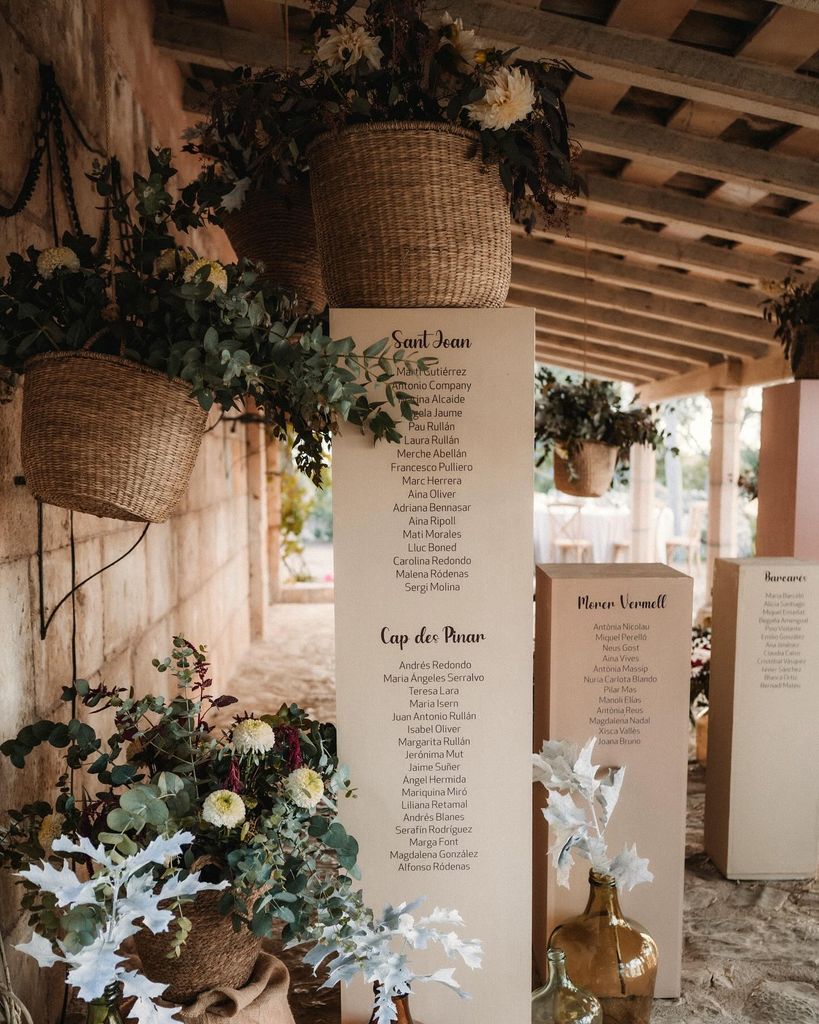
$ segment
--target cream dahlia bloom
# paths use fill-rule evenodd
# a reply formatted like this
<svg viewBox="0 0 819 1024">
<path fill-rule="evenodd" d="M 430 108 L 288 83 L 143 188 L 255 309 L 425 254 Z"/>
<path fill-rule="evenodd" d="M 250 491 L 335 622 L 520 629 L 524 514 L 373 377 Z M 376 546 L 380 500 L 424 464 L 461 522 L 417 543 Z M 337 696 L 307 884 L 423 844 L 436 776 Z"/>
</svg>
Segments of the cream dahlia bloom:
<svg viewBox="0 0 819 1024">
<path fill-rule="evenodd" d="M 202 817 L 211 824 L 222 827 L 233 828 L 242 823 L 246 815 L 245 803 L 239 795 L 229 790 L 220 790 L 212 793 L 207 797 L 203 804 Z"/>
<path fill-rule="evenodd" d="M 37 271 L 44 280 L 50 280 L 57 269 L 62 269 L 70 273 L 80 271 L 80 260 L 78 256 L 71 248 L 61 246 L 44 249 L 37 258 L 36 265 Z"/>
<path fill-rule="evenodd" d="M 474 119 L 482 128 L 494 130 L 507 129 L 512 125 L 525 119 L 535 107 L 535 94 L 534 83 L 524 69 L 501 67 L 494 72 L 484 98 L 466 107 Z"/>
<path fill-rule="evenodd" d="M 443 35 L 440 41 L 440 47 L 451 46 L 466 63 L 473 63 L 476 55 L 483 47 L 483 43 L 479 39 L 474 30 L 464 28 L 462 18 L 458 17 L 453 19 L 447 10 L 442 16 L 440 20 L 441 29 L 448 28 L 449 32 Z"/>
<path fill-rule="evenodd" d="M 275 735 L 273 729 L 268 723 L 258 719 L 249 718 L 238 722 L 233 731 L 233 746 L 238 753 L 246 753 L 263 754 L 273 749 L 275 742 Z"/>
<path fill-rule="evenodd" d="M 361 59 L 365 59 L 373 70 L 379 69 L 384 54 L 380 48 L 380 38 L 371 36 L 363 26 L 344 25 L 332 30 L 318 43 L 316 54 L 319 60 L 327 64 L 335 71 L 353 68 Z"/>
<path fill-rule="evenodd" d="M 285 784 L 287 793 L 291 800 L 299 807 L 312 809 L 318 804 L 324 794 L 324 785 L 321 776 L 313 770 L 307 767 L 301 767 L 290 773 Z"/>
<path fill-rule="evenodd" d="M 51 813 L 44 816 L 38 831 L 38 842 L 40 846 L 46 854 L 51 853 L 53 843 L 63 832 L 64 815 L 57 813 Z"/>
<path fill-rule="evenodd" d="M 185 269 L 183 275 L 184 281 L 188 282 L 192 281 L 198 271 L 205 267 L 209 268 L 206 276 L 206 280 L 213 285 L 215 290 L 227 291 L 228 283 L 227 273 L 221 263 L 205 258 L 199 258 L 190 263 Z"/>
</svg>

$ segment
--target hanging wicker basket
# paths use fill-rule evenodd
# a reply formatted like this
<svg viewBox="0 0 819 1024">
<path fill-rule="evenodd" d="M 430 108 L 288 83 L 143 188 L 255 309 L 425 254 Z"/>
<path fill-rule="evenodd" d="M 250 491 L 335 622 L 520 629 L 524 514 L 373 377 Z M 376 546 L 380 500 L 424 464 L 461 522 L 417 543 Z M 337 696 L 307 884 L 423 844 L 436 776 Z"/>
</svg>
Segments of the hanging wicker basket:
<svg viewBox="0 0 819 1024">
<path fill-rule="evenodd" d="M 574 473 L 570 473 L 568 460 L 556 449 L 561 448 L 565 451 L 565 444 L 555 445 L 554 456 L 554 482 L 558 490 L 569 495 L 581 497 L 598 497 L 608 492 L 613 480 L 618 452 L 617 447 L 594 441 L 583 441 L 577 453 L 572 455 L 571 460 Z"/>
<path fill-rule="evenodd" d="M 192 926 L 186 942 L 181 946 L 180 956 L 170 956 L 173 931 L 155 934 L 143 929 L 133 937 L 145 977 L 155 982 L 168 985 L 162 997 L 173 1003 L 182 1004 L 193 1002 L 201 993 L 218 988 L 241 989 L 247 984 L 262 949 L 263 939 L 253 934 L 244 925 L 238 933 L 233 928 L 231 916 L 221 914 L 218 908 L 222 893 L 218 891 L 199 892 L 191 904 L 185 905 L 184 912 Z"/>
<path fill-rule="evenodd" d="M 819 328 L 806 325 L 798 328 L 800 352 L 798 360 L 790 358 L 795 379 L 819 379 Z"/>
<path fill-rule="evenodd" d="M 317 139 L 310 148 L 310 180 L 321 265 L 331 307 L 501 307 L 509 290 L 511 271 L 511 236 L 509 199 L 495 167 L 486 167 L 477 153 L 478 134 L 433 122 L 387 122 L 352 126 Z"/>
<path fill-rule="evenodd" d="M 171 515 L 184 494 L 198 454 L 207 416 L 190 394 L 187 383 L 120 357 L 82 350 L 42 354 L 30 359 L 25 368 L 21 451 L 24 474 L 31 493 L 41 501 L 76 511 L 123 520 L 161 522 Z"/>
<path fill-rule="evenodd" d="M 238 257 L 264 263 L 264 277 L 276 285 L 295 292 L 304 307 L 321 311 L 327 304 L 319 261 L 313 212 L 308 183 L 300 183 L 271 190 L 249 191 L 241 208 L 225 217 L 223 227 Z"/>
</svg>

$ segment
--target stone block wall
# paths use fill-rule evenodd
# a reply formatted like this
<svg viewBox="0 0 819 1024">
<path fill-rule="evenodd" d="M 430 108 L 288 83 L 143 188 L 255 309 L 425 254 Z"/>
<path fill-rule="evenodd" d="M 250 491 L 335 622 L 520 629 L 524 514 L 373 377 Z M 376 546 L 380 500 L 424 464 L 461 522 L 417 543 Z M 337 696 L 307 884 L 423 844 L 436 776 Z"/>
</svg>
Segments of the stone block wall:
<svg viewBox="0 0 819 1024">
<path fill-rule="evenodd" d="M 216 684 L 231 677 L 233 666 L 264 622 L 258 559 L 264 555 L 266 527 L 262 506 L 266 464 L 258 427 L 224 422 L 207 434 L 186 499 L 168 523 L 151 526 L 143 542 L 123 561 L 91 581 L 76 594 L 77 670 L 81 677 L 163 693 L 171 681 L 151 668 L 152 657 L 165 657 L 177 632 L 210 647 Z M 4 153 L 0 165 L 0 201 L 7 206 L 18 191 L 30 155 L 38 89 L 38 63 L 54 63 L 58 82 L 87 139 L 119 155 L 125 174 L 145 167 L 147 146 L 161 144 L 179 148 L 181 131 L 192 119 L 182 110 L 182 78 L 176 64 L 158 54 L 152 43 L 153 4 L 146 0 L 0 0 L 0 133 Z M 66 714 L 58 696 L 71 677 L 72 611 L 68 601 L 56 615 L 45 640 L 41 640 L 36 502 L 15 480 L 22 472 L 19 449 L 22 396 L 19 386 L 11 402 L 0 406 L 0 742 L 34 720 Z M 142 526 L 75 514 L 76 578 L 83 579 L 126 551 L 138 539 Z M 71 586 L 68 511 L 45 505 L 43 529 L 45 607 L 50 611 Z M 57 1021 L 63 983 L 57 971 L 39 971 L 32 961 L 9 949 L 14 985 L 37 1022 Z M 0 811 L 50 796 L 58 768 L 57 752 L 46 750 L 23 773 L 0 761 Z M 52 244 L 44 179 L 29 209 L 13 219 L 0 219 L 0 270 L 6 251 Z M 96 234 L 100 221 L 98 202 L 83 176 L 91 161 L 68 128 L 74 178 L 83 229 Z M 0 877 L 0 927 L 8 945 L 29 937 L 13 879 Z M 193 242 L 202 254 L 230 260 L 233 253 L 221 232 L 200 232 Z M 177 161 L 182 181 L 196 172 L 188 158 Z M 61 198 L 57 210 L 61 231 L 69 227 Z M 107 119 L 103 97 L 106 89 L 109 97 Z"/>
</svg>

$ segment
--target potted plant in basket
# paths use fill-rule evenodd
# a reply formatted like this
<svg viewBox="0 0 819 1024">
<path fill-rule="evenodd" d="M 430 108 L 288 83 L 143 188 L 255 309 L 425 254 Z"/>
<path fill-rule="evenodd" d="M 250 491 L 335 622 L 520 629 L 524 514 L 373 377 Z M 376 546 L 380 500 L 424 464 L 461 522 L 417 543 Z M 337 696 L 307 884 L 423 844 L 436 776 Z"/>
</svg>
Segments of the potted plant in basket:
<svg viewBox="0 0 819 1024">
<path fill-rule="evenodd" d="M 511 269 L 510 213 L 531 228 L 537 216 L 554 217 L 561 199 L 575 195 L 579 187 L 562 96 L 574 69 L 559 60 L 528 61 L 483 43 L 472 29 L 446 14 L 437 19 L 425 19 L 422 0 L 371 0 L 359 9 L 351 0 L 318 0 L 311 28 L 314 44 L 307 69 L 278 79 L 283 92 L 273 94 L 276 131 L 266 128 L 259 144 L 252 106 L 238 107 L 242 130 L 238 133 L 251 166 L 280 128 L 289 139 L 287 162 L 307 159 L 323 279 L 330 305 L 415 307 L 502 306 L 508 292 Z"/>
<path fill-rule="evenodd" d="M 780 292 L 764 301 L 764 315 L 768 321 L 776 324 L 774 335 L 783 344 L 784 354 L 789 359 L 795 379 L 819 379 L 819 280 L 801 282 L 789 276 L 782 283 Z"/>
<path fill-rule="evenodd" d="M 589 378 L 560 380 L 549 370 L 543 368 L 536 374 L 535 429 L 535 447 L 540 453 L 538 464 L 542 463 L 551 451 L 554 455 L 554 480 L 558 491 L 577 496 L 600 496 L 610 488 L 616 470 L 622 480 L 627 473 L 631 445 L 644 444 L 656 450 L 662 447 L 667 436 L 658 419 L 659 407 L 623 408 L 621 395 L 613 382 Z"/>
<path fill-rule="evenodd" d="M 318 256 L 305 153 L 295 138 L 301 119 L 292 110 L 293 85 L 298 79 L 298 73 L 269 69 L 256 73 L 242 66 L 233 72 L 228 82 L 212 94 L 210 117 L 184 132 L 185 150 L 198 155 L 204 164 L 199 177 L 182 192 L 187 201 L 203 210 L 211 222 L 221 224 L 238 256 L 262 264 L 260 272 L 274 284 L 293 292 L 301 304 L 320 311 L 326 303 Z"/>
<path fill-rule="evenodd" d="M 0 365 L 25 374 L 21 458 L 28 485 L 37 498 L 72 509 L 124 519 L 160 522 L 169 516 L 185 491 L 204 433 L 207 412 L 214 404 L 227 411 L 250 396 L 278 436 L 295 433 L 297 464 L 320 480 L 326 441 L 344 420 L 370 430 L 376 439 L 398 440 L 397 419 L 413 415 L 408 395 L 388 388 L 389 401 L 370 401 L 368 384 L 390 382 L 403 355 L 385 356 L 386 340 L 359 354 L 352 339 L 330 340 L 319 320 L 297 315 L 290 297 L 261 280 L 251 262 L 224 266 L 179 246 L 172 230 L 199 226 L 202 217 L 182 200 L 173 201 L 167 186 L 175 174 L 168 149 L 150 154 L 150 176 L 135 175 L 132 196 L 122 195 L 115 163 L 98 168 L 93 177 L 99 192 L 110 201 L 122 252 L 110 258 L 101 254 L 91 238 L 66 235 L 61 246 L 9 255 L 10 273 L 0 284 Z"/>
<path fill-rule="evenodd" d="M 283 706 L 275 716 L 237 716 L 223 728 L 213 724 L 214 715 L 236 701 L 228 695 L 212 696 L 206 651 L 177 637 L 170 658 L 153 662 L 159 671 L 174 674 L 178 692 L 170 699 L 79 681 L 64 690 L 63 699 L 91 713 L 111 712 L 115 729 L 106 741 L 76 715 L 66 722 L 41 721 L 27 727 L 0 748 L 16 767 L 24 768 L 31 751 L 45 742 L 62 750 L 65 767 L 55 803 L 38 802 L 13 811 L 2 842 L 2 860 L 17 871 L 39 858 L 51 859 L 55 836 L 102 845 L 113 858 L 142 858 L 152 840 L 182 831 L 189 835 L 174 863 L 183 880 L 193 874 L 224 890 L 198 894 L 193 902 L 168 906 L 175 916 L 171 927 L 156 934 L 146 927 L 134 936 L 145 976 L 166 987 L 168 999 L 182 1003 L 215 986 L 244 986 L 254 966 L 264 938 L 281 932 L 284 941 L 306 938 L 320 908 L 348 891 L 351 876 L 357 877 L 357 844 L 336 818 L 336 799 L 351 792 L 346 770 L 337 762 L 334 726 L 311 721 L 297 706 Z M 40 932 L 51 927 L 53 904 L 28 885 L 22 903 Z M 70 773 L 81 769 L 99 788 L 75 799 L 70 786 Z"/>
</svg>

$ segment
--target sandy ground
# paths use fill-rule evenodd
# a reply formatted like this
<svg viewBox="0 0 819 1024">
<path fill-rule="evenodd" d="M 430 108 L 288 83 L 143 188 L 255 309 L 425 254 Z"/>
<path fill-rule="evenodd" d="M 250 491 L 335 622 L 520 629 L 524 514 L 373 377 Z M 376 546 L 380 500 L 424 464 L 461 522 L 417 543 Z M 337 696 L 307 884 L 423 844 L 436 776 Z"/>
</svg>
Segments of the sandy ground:
<svg viewBox="0 0 819 1024">
<path fill-rule="evenodd" d="M 819 1024 L 819 887 L 816 882 L 731 883 L 722 878 L 704 855 L 702 840 L 704 777 L 702 768 L 690 767 L 686 868 L 683 981 L 683 997 L 679 1000 L 657 1000 L 652 1019 L 657 1024 Z M 283 701 L 299 703 L 318 718 L 333 720 L 335 707 L 332 605 L 277 605 L 271 610 L 271 640 L 255 646 L 226 689 L 241 699 L 239 705 L 259 713 L 277 710 Z M 292 973 L 291 1001 L 297 1024 L 338 1024 L 338 994 L 318 991 L 314 980 L 299 962 L 299 955 L 293 950 L 286 956 Z"/>
</svg>

